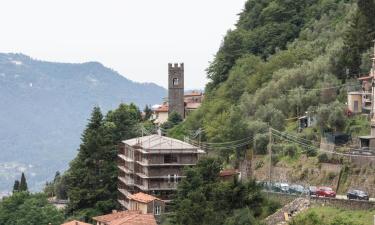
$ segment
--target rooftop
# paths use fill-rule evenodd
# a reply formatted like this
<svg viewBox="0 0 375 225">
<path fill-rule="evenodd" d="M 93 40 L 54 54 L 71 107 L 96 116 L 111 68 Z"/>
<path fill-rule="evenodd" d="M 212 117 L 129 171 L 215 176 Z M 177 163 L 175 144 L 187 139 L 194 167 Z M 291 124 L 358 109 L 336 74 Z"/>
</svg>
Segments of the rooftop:
<svg viewBox="0 0 375 225">
<path fill-rule="evenodd" d="M 133 147 L 139 147 L 143 149 L 152 150 L 194 150 L 194 151 L 198 150 L 198 147 L 192 145 L 182 141 L 175 139 L 167 137 L 154 134 L 152 135 L 151 135 L 140 137 L 135 138 L 123 141 L 126 144 Z"/>
<path fill-rule="evenodd" d="M 93 225 L 91 224 L 90 224 L 82 222 L 76 220 L 72 220 L 74 221 L 71 221 L 60 225 Z"/>
<path fill-rule="evenodd" d="M 231 176 L 238 174 L 240 173 L 235 169 L 226 169 L 221 171 L 220 171 L 219 175 L 220 177 Z"/>
<path fill-rule="evenodd" d="M 168 106 L 167 104 L 164 104 L 155 109 L 155 112 L 168 112 L 169 107 Z"/>
<path fill-rule="evenodd" d="M 117 212 L 110 214 L 105 215 L 96 217 L 93 217 L 94 220 L 99 222 L 103 222 L 109 225 L 157 225 L 156 221 L 153 215 L 151 214 L 143 214 L 139 211 L 120 211 L 122 212 Z"/>
<path fill-rule="evenodd" d="M 153 201 L 156 200 L 160 200 L 160 199 L 151 195 L 146 194 L 142 192 L 140 192 L 129 196 L 130 199 L 140 202 L 144 203 L 148 203 Z"/>
</svg>

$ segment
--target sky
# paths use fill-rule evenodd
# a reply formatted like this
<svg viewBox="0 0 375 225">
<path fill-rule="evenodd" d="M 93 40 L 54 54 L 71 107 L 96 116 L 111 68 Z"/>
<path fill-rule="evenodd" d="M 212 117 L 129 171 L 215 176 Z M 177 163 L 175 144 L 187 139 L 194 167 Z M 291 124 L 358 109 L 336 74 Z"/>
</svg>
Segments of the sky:
<svg viewBox="0 0 375 225">
<path fill-rule="evenodd" d="M 207 81 L 205 70 L 219 48 L 224 36 L 229 29 L 233 28 L 244 5 L 246 0 L 95 0 L 0 0 L 0 52 L 6 53 L 10 52 L 26 54 L 36 59 L 58 62 L 80 63 L 90 61 L 97 61 L 117 71 L 129 79 L 139 82 L 153 82 L 167 88 L 167 69 L 168 63 L 185 62 L 185 89 L 203 89 Z"/>
</svg>

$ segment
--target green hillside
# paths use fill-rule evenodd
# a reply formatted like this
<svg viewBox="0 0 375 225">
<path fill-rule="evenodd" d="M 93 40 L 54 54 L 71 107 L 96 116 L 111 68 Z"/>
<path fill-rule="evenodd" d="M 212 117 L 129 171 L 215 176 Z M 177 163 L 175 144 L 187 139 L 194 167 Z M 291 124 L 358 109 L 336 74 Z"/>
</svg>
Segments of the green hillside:
<svg viewBox="0 0 375 225">
<path fill-rule="evenodd" d="M 269 0 L 263 1 L 249 0 L 241 13 L 235 29 L 228 31 L 219 50 L 207 71 L 210 80 L 206 87 L 206 98 L 201 108 L 188 117 L 185 122 L 170 131 L 170 135 L 180 138 L 184 135 L 188 135 L 190 130 L 205 129 L 201 139 L 210 142 L 225 142 L 251 137 L 254 139 L 243 147 L 212 151 L 227 159 L 240 159 L 244 157 L 246 150 L 255 149 L 255 154 L 265 154 L 268 141 L 267 133 L 269 127 L 282 131 L 294 132 L 299 137 L 319 142 L 322 133 L 328 131 L 338 131 L 356 134 L 369 132 L 367 123 L 358 118 L 347 118 L 345 112 L 347 91 L 359 89 L 359 84 L 355 78 L 370 70 L 371 60 L 370 54 L 375 36 L 374 18 L 371 13 L 375 11 L 375 4 L 374 0 L 362 1 L 326 0 L 294 1 Z M 307 114 L 314 114 L 318 120 L 316 126 L 298 134 L 295 118 Z M 281 151 L 286 152 L 287 146 L 281 146 Z M 317 155 L 313 151 L 309 156 Z"/>
</svg>

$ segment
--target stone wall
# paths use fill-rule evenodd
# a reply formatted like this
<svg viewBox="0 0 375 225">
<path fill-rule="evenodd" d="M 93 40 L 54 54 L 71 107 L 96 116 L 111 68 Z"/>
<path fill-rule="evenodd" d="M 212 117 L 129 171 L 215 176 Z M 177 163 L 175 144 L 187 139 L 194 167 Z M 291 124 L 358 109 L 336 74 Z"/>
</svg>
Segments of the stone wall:
<svg viewBox="0 0 375 225">
<path fill-rule="evenodd" d="M 294 215 L 308 208 L 310 203 L 309 204 L 309 200 L 305 198 L 297 198 L 277 211 L 277 212 L 271 215 L 264 220 L 265 224 L 270 225 L 275 225 L 285 221 L 285 213 L 287 213 L 289 215 Z"/>
<path fill-rule="evenodd" d="M 332 207 L 350 210 L 364 210 L 375 209 L 375 202 L 365 201 L 354 200 L 340 199 L 324 198 L 312 197 L 310 200 L 311 206 L 323 206 Z"/>
</svg>

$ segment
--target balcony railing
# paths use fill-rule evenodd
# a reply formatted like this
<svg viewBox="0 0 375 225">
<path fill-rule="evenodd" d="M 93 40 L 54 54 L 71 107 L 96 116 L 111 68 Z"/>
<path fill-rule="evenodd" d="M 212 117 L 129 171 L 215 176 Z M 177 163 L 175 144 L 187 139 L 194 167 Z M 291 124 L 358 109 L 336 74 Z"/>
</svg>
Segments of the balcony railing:
<svg viewBox="0 0 375 225">
<path fill-rule="evenodd" d="M 130 179 L 127 179 L 123 177 L 119 177 L 117 178 L 125 184 L 129 186 L 133 186 L 134 184 L 134 180 Z"/>
</svg>

